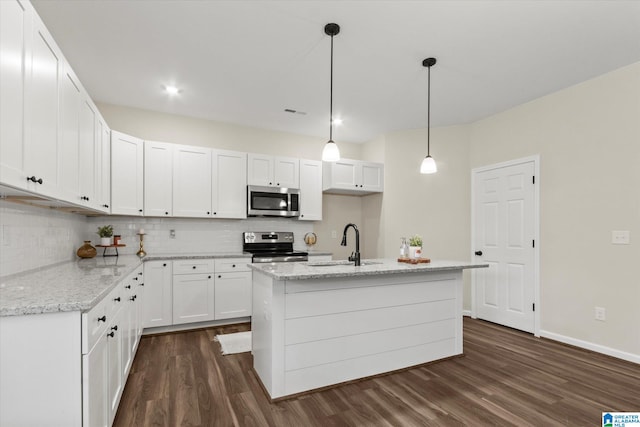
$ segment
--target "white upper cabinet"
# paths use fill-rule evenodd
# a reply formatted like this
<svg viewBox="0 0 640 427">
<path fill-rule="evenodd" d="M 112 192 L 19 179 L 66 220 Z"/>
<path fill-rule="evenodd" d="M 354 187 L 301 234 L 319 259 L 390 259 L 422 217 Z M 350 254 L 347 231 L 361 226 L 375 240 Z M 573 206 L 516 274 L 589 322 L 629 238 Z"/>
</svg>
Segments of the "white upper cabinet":
<svg viewBox="0 0 640 427">
<path fill-rule="evenodd" d="M 209 148 L 180 145 L 175 145 L 173 157 L 173 215 L 183 217 L 207 217 L 211 216 L 212 181 L 211 176 L 211 152 Z"/>
<path fill-rule="evenodd" d="M 98 115 L 96 130 L 96 168 L 95 175 L 96 197 L 97 205 L 98 209 L 106 213 L 110 213 L 111 197 L 111 160 L 110 149 L 111 145 L 110 130 L 103 118 Z"/>
<path fill-rule="evenodd" d="M 61 198 L 79 203 L 80 201 L 80 183 L 79 164 L 80 138 L 79 134 L 80 128 L 79 122 L 80 118 L 80 108 L 82 100 L 82 91 L 78 80 L 70 67 L 66 66 L 62 81 L 62 97 L 60 106 L 61 122 L 61 131 L 62 131 L 58 162 L 60 189 L 60 194 Z"/>
<path fill-rule="evenodd" d="M 246 193 L 247 179 L 247 154 L 243 152 L 239 152 L 222 150 L 212 150 L 212 215 L 217 218 L 246 218 L 247 213 L 247 209 L 246 205 L 247 201 Z"/>
<path fill-rule="evenodd" d="M 63 68 L 64 62 L 62 54 L 29 2 L 10 0 L 0 2 L 0 88 L 2 92 L 0 110 L 0 179 L 2 183 L 51 197 L 61 197 L 58 173 L 58 156 L 61 136 L 59 106 L 61 99 Z"/>
<path fill-rule="evenodd" d="M 113 130 L 111 133 L 111 213 L 125 215 L 142 215 L 143 211 L 143 155 L 144 149 L 142 140 Z"/>
<path fill-rule="evenodd" d="M 145 216 L 172 216 L 172 211 L 173 153 L 174 144 L 149 141 L 144 141 L 144 212 Z"/>
<path fill-rule="evenodd" d="M 25 134 L 25 143 L 24 150 L 26 179 L 29 179 L 27 189 L 31 191 L 54 197 L 59 197 L 59 190 L 57 162 L 60 138 L 59 101 L 61 97 L 61 88 L 64 60 L 61 52 L 39 17 L 34 13 L 33 21 L 34 29 L 31 41 L 31 57 L 27 71 Z"/>
<path fill-rule="evenodd" d="M 0 1 L 0 150 L 0 182 L 19 188 L 27 188 L 25 166 L 24 144 L 25 108 L 25 89 L 28 65 L 31 61 L 27 51 L 28 39 L 31 35 L 33 10 L 28 2 L 15 0 L 11 1 Z"/>
<path fill-rule="evenodd" d="M 259 154 L 248 153 L 248 175 L 247 180 L 249 185 L 269 186 L 291 188 L 299 188 L 299 159 L 286 157 L 277 157 Z"/>
<path fill-rule="evenodd" d="M 98 207 L 98 202 L 96 198 L 96 182 L 95 178 L 96 172 L 96 166 L 97 134 L 96 130 L 97 124 L 97 111 L 90 99 L 86 96 L 81 103 L 80 109 L 79 132 L 79 153 L 80 203 L 88 207 Z"/>
<path fill-rule="evenodd" d="M 384 186 L 384 165 L 380 163 L 366 162 L 357 160 L 341 159 L 340 161 L 334 162 L 323 162 L 323 191 L 328 193 L 341 194 L 363 195 L 372 193 L 383 192 Z"/>
<path fill-rule="evenodd" d="M 299 185 L 301 197 L 300 204 L 300 220 L 322 220 L 322 161 L 300 159 L 300 172 Z"/>
</svg>

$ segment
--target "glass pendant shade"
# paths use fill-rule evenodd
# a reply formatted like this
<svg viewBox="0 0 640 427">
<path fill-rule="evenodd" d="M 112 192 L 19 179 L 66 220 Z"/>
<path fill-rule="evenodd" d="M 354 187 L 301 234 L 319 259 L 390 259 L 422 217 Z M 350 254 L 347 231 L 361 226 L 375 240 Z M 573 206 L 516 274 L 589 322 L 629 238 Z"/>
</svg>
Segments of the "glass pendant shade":
<svg viewBox="0 0 640 427">
<path fill-rule="evenodd" d="M 437 166 L 434 159 L 429 155 L 428 154 L 423 160 L 421 164 L 420 171 L 421 174 L 429 174 L 436 173 L 437 171 Z"/>
<path fill-rule="evenodd" d="M 337 145 L 334 141 L 330 140 L 325 144 L 322 154 L 322 161 L 333 162 L 340 160 L 340 154 L 339 149 Z"/>
</svg>

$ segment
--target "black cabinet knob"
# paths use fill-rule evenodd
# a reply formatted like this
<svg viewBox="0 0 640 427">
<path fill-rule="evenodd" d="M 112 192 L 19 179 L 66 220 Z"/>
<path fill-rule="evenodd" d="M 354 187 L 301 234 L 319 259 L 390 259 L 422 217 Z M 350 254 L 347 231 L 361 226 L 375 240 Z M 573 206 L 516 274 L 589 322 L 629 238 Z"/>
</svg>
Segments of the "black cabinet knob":
<svg viewBox="0 0 640 427">
<path fill-rule="evenodd" d="M 43 184 L 43 180 L 41 179 L 42 178 L 38 179 L 34 176 L 30 176 L 32 177 L 27 177 L 27 180 L 35 183 L 42 184 Z"/>
<path fill-rule="evenodd" d="M 144 286 L 144 283 L 140 283 L 140 286 Z"/>
<path fill-rule="evenodd" d="M 483 252 L 481 251 L 475 251 L 475 255 L 478 256 L 482 256 L 483 254 Z"/>
<path fill-rule="evenodd" d="M 131 285 L 126 285 L 125 287 L 126 289 L 130 289 L 131 287 Z"/>
<path fill-rule="evenodd" d="M 168 265 L 165 263 L 163 263 L 163 267 L 166 267 Z"/>
<path fill-rule="evenodd" d="M 217 215 L 217 212 L 213 212 L 213 215 Z"/>
<path fill-rule="evenodd" d="M 192 269 L 196 269 L 196 266 L 192 266 Z"/>
<path fill-rule="evenodd" d="M 170 214 L 166 211 L 165 214 L 166 215 Z"/>
<path fill-rule="evenodd" d="M 102 315 L 104 316 L 98 318 L 98 320 L 97 318 L 98 322 L 106 322 L 106 315 Z"/>
<path fill-rule="evenodd" d="M 207 211 L 207 215 L 210 215 L 210 213 L 211 212 Z"/>
<path fill-rule="evenodd" d="M 208 279 L 211 279 L 211 276 L 209 274 Z"/>
<path fill-rule="evenodd" d="M 135 277 L 132 279 L 137 281 L 138 279 L 138 277 Z"/>
<path fill-rule="evenodd" d="M 107 204 L 103 204 L 102 207 L 107 208 L 110 206 Z"/>
<path fill-rule="evenodd" d="M 111 331 L 113 332 L 108 333 L 107 336 L 108 337 L 114 338 L 113 337 L 115 336 L 115 332 Z"/>
<path fill-rule="evenodd" d="M 121 300 L 121 298 L 119 297 L 115 298 L 114 299 L 115 302 L 120 302 Z"/>
<path fill-rule="evenodd" d="M 118 326 L 116 325 L 112 327 L 111 326 L 111 330 L 116 331 L 118 330 Z"/>
<path fill-rule="evenodd" d="M 232 268 L 235 268 L 236 266 L 236 264 L 234 264 L 233 263 Z"/>
<path fill-rule="evenodd" d="M 135 295 L 133 295 L 130 299 L 130 301 L 135 301 L 135 300 L 137 296 Z"/>
<path fill-rule="evenodd" d="M 218 274 L 218 278 L 221 278 L 223 276 L 219 275 Z"/>
</svg>

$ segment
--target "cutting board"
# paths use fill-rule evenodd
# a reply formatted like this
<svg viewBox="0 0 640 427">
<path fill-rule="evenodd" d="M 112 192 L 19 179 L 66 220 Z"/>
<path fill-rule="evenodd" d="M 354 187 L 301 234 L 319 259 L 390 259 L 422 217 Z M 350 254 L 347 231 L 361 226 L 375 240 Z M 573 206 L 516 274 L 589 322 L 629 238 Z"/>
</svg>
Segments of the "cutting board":
<svg viewBox="0 0 640 427">
<path fill-rule="evenodd" d="M 430 263 L 430 259 L 428 258 L 423 258 L 413 259 L 409 258 L 401 259 L 403 258 L 398 258 L 398 262 L 413 264 L 428 263 Z"/>
</svg>

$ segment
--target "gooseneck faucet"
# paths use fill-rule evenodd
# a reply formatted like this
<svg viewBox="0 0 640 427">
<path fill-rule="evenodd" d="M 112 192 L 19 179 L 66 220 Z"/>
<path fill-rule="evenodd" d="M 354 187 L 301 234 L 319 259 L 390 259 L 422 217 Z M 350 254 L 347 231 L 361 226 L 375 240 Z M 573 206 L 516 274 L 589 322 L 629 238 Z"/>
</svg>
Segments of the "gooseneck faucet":
<svg viewBox="0 0 640 427">
<path fill-rule="evenodd" d="M 352 223 L 350 223 L 345 226 L 343 233 L 343 237 L 341 242 L 341 246 L 347 246 L 347 239 L 346 241 L 348 227 L 352 227 L 355 232 L 356 241 L 355 250 L 352 254 L 348 259 L 350 261 L 354 261 L 355 266 L 361 266 L 361 257 L 359 247 L 359 231 L 356 225 Z"/>
</svg>

